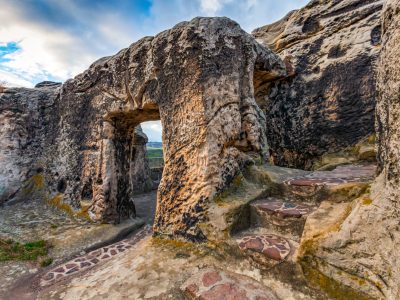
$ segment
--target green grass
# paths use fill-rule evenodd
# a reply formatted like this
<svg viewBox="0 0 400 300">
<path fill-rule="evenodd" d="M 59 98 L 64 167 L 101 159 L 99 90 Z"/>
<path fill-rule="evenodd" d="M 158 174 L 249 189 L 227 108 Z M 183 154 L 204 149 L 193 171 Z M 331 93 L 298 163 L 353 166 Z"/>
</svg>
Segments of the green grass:
<svg viewBox="0 0 400 300">
<path fill-rule="evenodd" d="M 3 261 L 19 260 L 24 261 L 37 261 L 44 257 L 48 254 L 48 250 L 50 246 L 46 241 L 42 240 L 25 243 L 24 244 L 10 240 L 0 239 L 0 262 Z M 49 259 L 45 259 L 45 264 L 51 264 L 51 260 L 49 263 Z"/>
<path fill-rule="evenodd" d="M 146 156 L 149 158 L 159 157 L 163 157 L 163 152 L 161 148 L 156 148 L 148 147 L 146 152 Z"/>
</svg>

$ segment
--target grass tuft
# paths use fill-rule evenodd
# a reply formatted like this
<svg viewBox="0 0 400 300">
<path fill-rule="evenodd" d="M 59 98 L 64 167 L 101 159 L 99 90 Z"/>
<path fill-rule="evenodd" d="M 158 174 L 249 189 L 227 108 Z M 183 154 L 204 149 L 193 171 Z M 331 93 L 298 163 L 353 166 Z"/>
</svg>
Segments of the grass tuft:
<svg viewBox="0 0 400 300">
<path fill-rule="evenodd" d="M 50 246 L 46 241 L 42 240 L 25 243 L 20 243 L 12 240 L 8 240 L 0 239 L 0 262 L 3 261 L 19 260 L 20 261 L 38 261 L 38 259 L 45 257 L 48 253 Z"/>
</svg>

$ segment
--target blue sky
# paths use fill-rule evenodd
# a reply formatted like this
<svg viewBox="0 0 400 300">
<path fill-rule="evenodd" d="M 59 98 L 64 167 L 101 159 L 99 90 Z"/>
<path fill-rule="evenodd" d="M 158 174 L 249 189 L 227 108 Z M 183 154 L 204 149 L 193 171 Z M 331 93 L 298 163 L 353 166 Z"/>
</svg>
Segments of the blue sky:
<svg viewBox="0 0 400 300">
<path fill-rule="evenodd" d="M 291 10 L 304 6 L 310 0 L 169 0 L 0 0 L 0 81 L 5 81 L 14 86 L 31 86 L 43 80 L 64 81 L 82 72 L 94 61 L 101 57 L 114 54 L 144 36 L 154 35 L 173 26 L 180 21 L 189 20 L 197 16 L 226 16 L 237 21 L 248 33 L 256 28 L 278 20 Z M 155 123 L 150 123 L 149 127 L 144 129 L 150 140 L 160 141 L 160 129 L 155 130 Z"/>
</svg>

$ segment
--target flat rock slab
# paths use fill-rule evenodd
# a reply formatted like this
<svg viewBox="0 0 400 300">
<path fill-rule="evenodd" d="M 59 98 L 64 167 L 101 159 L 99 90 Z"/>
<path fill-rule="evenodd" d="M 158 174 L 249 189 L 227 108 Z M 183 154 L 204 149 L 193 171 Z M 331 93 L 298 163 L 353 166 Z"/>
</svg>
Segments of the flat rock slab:
<svg viewBox="0 0 400 300">
<path fill-rule="evenodd" d="M 65 259 L 86 249 L 98 248 L 105 244 L 109 244 L 124 237 L 133 232 L 142 226 L 144 222 L 140 219 L 126 220 L 117 225 L 107 224 L 95 224 L 83 219 L 76 218 L 45 203 L 39 200 L 32 200 L 8 206 L 5 206 L 0 209 L 0 237 L 4 239 L 11 239 L 20 242 L 29 242 L 37 240 L 44 240 L 50 243 L 52 247 L 49 252 L 49 256 L 56 261 Z"/>
<path fill-rule="evenodd" d="M 262 235 L 247 235 L 237 240 L 240 249 L 246 253 L 250 254 L 252 256 L 257 260 L 263 257 L 267 260 L 272 260 L 278 262 L 282 261 L 290 254 L 291 248 L 289 242 L 284 238 L 277 235 L 271 234 L 264 234 Z"/>
<path fill-rule="evenodd" d="M 252 278 L 234 273 L 212 268 L 207 268 L 191 277 L 181 286 L 181 290 L 191 299 L 212 300 L 277 300 L 278 298 L 273 291 Z"/>
<path fill-rule="evenodd" d="M 350 165 L 340 166 L 331 171 L 318 171 L 312 172 L 306 175 L 301 176 L 288 179 L 285 183 L 289 185 L 298 186 L 333 186 L 347 183 L 362 182 L 366 182 L 371 181 L 375 177 L 376 171 L 376 165 L 370 164 L 372 165 Z"/>
<path fill-rule="evenodd" d="M 268 198 L 256 201 L 250 205 L 260 211 L 271 215 L 275 215 L 282 218 L 300 218 L 307 215 L 313 211 L 313 207 L 309 205 L 301 204 L 291 202 L 287 202 L 274 197 L 268 197 Z"/>
</svg>

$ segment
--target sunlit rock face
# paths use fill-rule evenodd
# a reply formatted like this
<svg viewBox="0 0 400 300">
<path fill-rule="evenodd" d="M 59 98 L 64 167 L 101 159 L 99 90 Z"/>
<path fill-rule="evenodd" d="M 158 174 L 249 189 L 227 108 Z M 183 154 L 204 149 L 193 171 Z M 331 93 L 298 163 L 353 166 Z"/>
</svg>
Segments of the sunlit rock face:
<svg viewBox="0 0 400 300">
<path fill-rule="evenodd" d="M 276 23 L 256 29 L 253 34 L 259 42 L 273 49 L 285 61 L 290 77 L 266 84 L 261 81 L 255 81 L 256 95 L 257 102 L 266 114 L 267 126 L 266 130 L 272 157 L 277 164 L 284 166 L 310 168 L 315 159 L 328 152 L 334 152 L 355 144 L 364 138 L 374 133 L 374 113 L 376 98 L 375 66 L 380 48 L 380 39 L 381 29 L 380 22 L 383 0 L 362 1 L 358 0 L 337 0 L 333 1 L 311 1 L 306 7 L 290 13 L 284 18 Z"/>
<path fill-rule="evenodd" d="M 379 147 L 380 163 L 383 169 L 381 176 L 383 181 L 382 185 L 376 184 L 376 190 L 385 191 L 382 201 L 377 195 L 377 201 L 381 201 L 378 209 L 375 214 L 375 219 L 380 226 L 373 229 L 380 232 L 383 243 L 379 244 L 383 260 L 380 264 L 380 271 L 382 271 L 388 283 L 388 288 L 384 293 L 390 298 L 396 299 L 400 297 L 400 258 L 398 250 L 400 246 L 400 232 L 398 226 L 398 221 L 400 217 L 399 199 L 400 199 L 399 181 L 400 177 L 400 155 L 399 151 L 400 137 L 400 48 L 399 39 L 400 41 L 400 0 L 387 0 L 382 18 L 383 34 L 383 46 L 378 67 L 378 87 L 379 95 L 377 107 L 376 126 Z M 382 248 L 386 245 L 387 249 Z M 379 257 L 375 260 L 379 261 Z M 392 270 L 391 266 L 395 266 Z"/>
<path fill-rule="evenodd" d="M 112 221 L 128 209 L 127 189 L 126 163 L 132 153 L 129 139 L 131 130 L 141 122 L 160 119 L 163 127 L 163 140 L 165 167 L 158 191 L 158 203 L 154 227 L 157 233 L 183 236 L 192 240 L 202 240 L 206 238 L 197 225 L 207 220 L 207 207 L 214 194 L 227 186 L 246 164 L 252 161 L 251 156 L 261 156 L 266 151 L 265 128 L 265 118 L 254 100 L 253 79 L 254 74 L 266 81 L 286 75 L 284 64 L 273 52 L 261 46 L 236 23 L 226 18 L 196 18 L 189 22 L 184 22 L 153 37 L 147 37 L 122 50 L 115 56 L 104 58 L 96 62 L 86 71 L 63 85 L 61 95 L 63 122 L 60 138 L 59 152 L 68 174 L 81 174 L 80 181 L 90 181 L 93 188 L 93 203 L 89 211 L 91 218 L 101 221 Z M 74 199 L 76 186 L 72 180 L 68 184 L 67 191 Z"/>
</svg>

